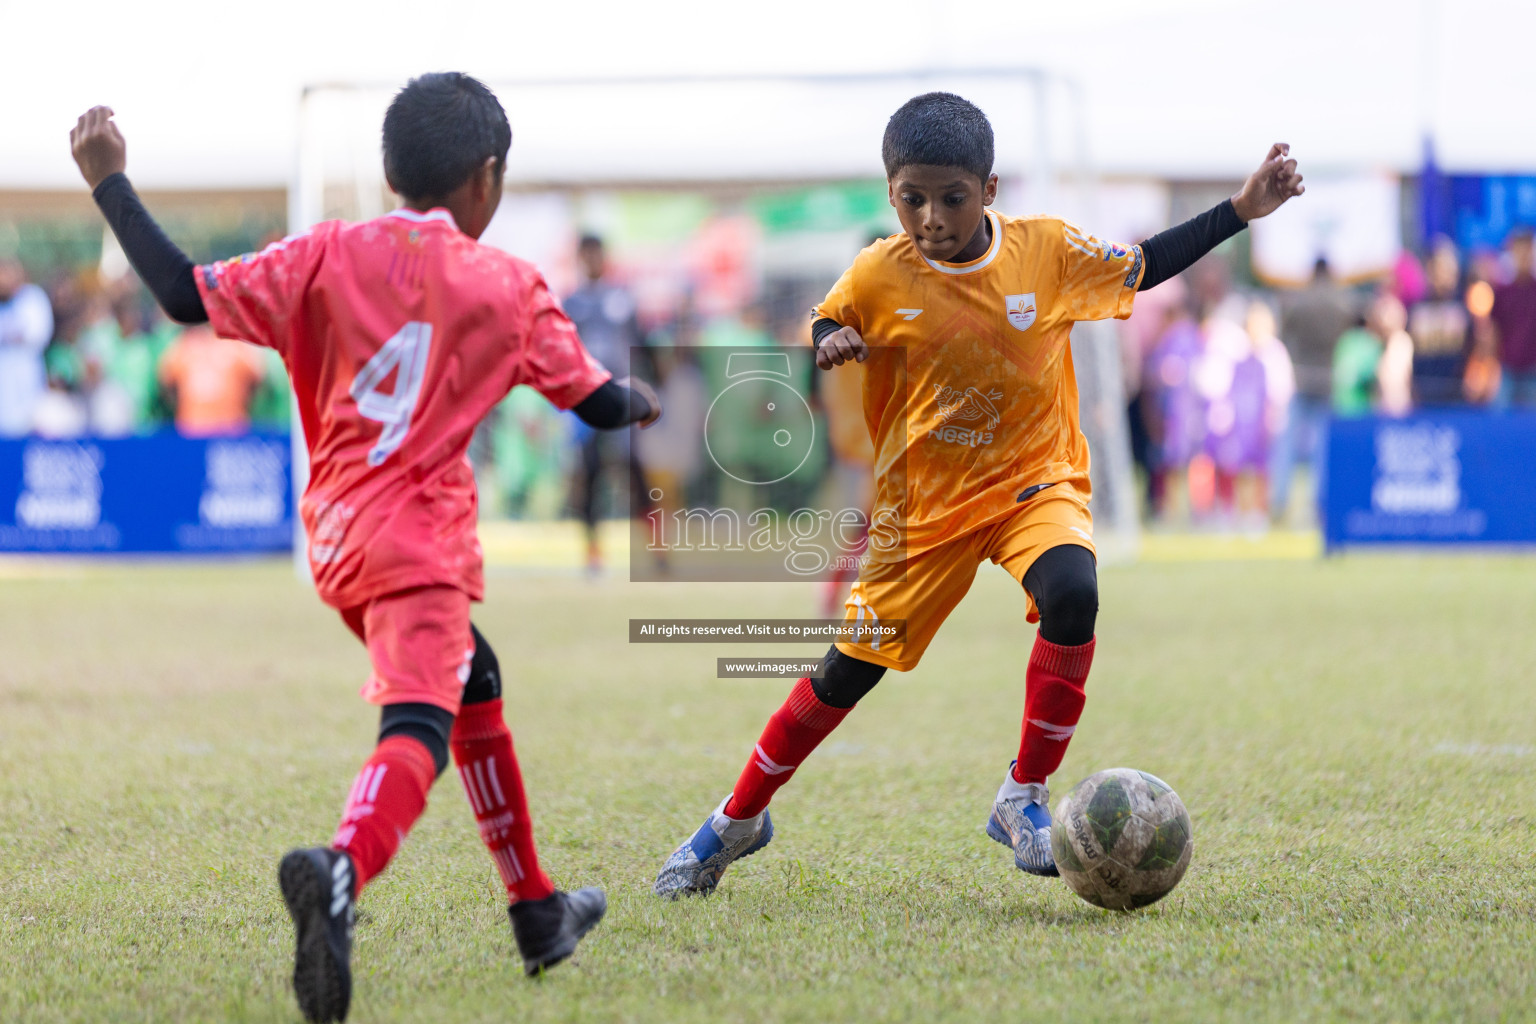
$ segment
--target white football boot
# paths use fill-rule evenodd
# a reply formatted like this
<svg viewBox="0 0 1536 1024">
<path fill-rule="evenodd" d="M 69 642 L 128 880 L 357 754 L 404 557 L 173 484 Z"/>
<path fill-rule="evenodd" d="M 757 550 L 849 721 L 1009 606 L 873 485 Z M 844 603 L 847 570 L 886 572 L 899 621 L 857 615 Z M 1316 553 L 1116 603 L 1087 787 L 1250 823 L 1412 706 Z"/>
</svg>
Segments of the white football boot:
<svg viewBox="0 0 1536 1024">
<path fill-rule="evenodd" d="M 1052 818 L 1048 808 L 1049 792 L 1045 784 L 1024 784 L 1014 780 L 1011 766 L 997 795 L 984 831 L 989 837 L 1013 850 L 1016 867 L 1022 871 L 1041 876 L 1055 877 L 1059 875 L 1051 845 Z"/>
<path fill-rule="evenodd" d="M 713 892 L 725 870 L 735 860 L 752 854 L 763 848 L 773 838 L 773 827 L 768 810 L 750 819 L 731 819 L 723 813 L 729 798 L 729 794 L 692 836 L 677 848 L 664 865 L 654 885 L 656 895 L 674 899 L 683 895 L 707 895 Z"/>
</svg>

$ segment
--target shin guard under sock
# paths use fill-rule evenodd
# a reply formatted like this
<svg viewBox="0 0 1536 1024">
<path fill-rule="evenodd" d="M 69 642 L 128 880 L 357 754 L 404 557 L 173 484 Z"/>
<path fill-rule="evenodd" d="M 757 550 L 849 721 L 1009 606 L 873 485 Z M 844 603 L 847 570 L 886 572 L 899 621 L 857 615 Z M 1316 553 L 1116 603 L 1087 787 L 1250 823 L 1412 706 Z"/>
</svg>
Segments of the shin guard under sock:
<svg viewBox="0 0 1536 1024">
<path fill-rule="evenodd" d="M 1027 668 L 1025 712 L 1018 758 L 1013 768 L 1013 778 L 1020 783 L 1042 783 L 1059 767 L 1080 717 L 1085 701 L 1084 685 L 1091 666 L 1096 640 L 1077 646 L 1060 646 L 1037 636 Z"/>
<path fill-rule="evenodd" d="M 431 753 L 419 739 L 404 735 L 393 735 L 381 741 L 355 780 L 332 844 L 333 848 L 346 852 L 352 861 L 357 880 L 357 891 L 383 870 L 425 807 L 428 791 L 437 774 Z"/>
<path fill-rule="evenodd" d="M 852 708 L 837 708 L 826 704 L 817 697 L 809 678 L 800 678 L 786 701 L 770 718 L 724 809 L 725 816 L 738 819 L 755 817 L 765 808 L 778 788 L 788 781 L 795 769 L 846 716 Z"/>
<path fill-rule="evenodd" d="M 511 734 L 504 720 L 502 700 L 496 699 L 462 706 L 450 736 L 452 755 L 479 825 L 480 834 L 501 877 L 511 901 L 544 899 L 554 892 L 553 885 L 540 867 L 523 785 Z"/>
</svg>

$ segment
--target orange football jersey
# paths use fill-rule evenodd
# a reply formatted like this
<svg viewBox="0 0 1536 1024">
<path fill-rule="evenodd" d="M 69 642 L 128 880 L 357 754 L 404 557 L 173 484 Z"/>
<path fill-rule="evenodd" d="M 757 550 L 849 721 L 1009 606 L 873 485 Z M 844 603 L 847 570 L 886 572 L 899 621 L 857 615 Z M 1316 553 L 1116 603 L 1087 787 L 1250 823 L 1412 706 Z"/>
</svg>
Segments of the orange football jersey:
<svg viewBox="0 0 1536 1024">
<path fill-rule="evenodd" d="M 1010 218 L 988 210 L 993 238 L 986 255 L 966 264 L 949 264 L 925 259 L 904 233 L 865 248 L 814 313 L 858 331 L 873 351 L 863 367 L 865 420 L 876 450 L 874 523 L 903 527 L 901 540 L 871 545 L 876 561 L 920 553 L 1011 513 L 1022 498 L 1043 485 L 1086 502 L 1090 496 L 1088 447 L 1079 426 L 1078 396 L 1068 341 L 1075 321 L 1129 317 L 1144 265 L 1140 248 L 1099 241 L 1056 217 Z"/>
</svg>

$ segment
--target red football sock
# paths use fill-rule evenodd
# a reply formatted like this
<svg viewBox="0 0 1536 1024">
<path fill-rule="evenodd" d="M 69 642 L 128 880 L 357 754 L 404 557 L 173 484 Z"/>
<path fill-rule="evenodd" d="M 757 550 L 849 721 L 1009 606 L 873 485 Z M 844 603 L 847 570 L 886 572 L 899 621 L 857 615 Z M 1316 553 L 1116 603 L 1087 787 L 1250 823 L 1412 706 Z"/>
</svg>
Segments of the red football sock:
<svg viewBox="0 0 1536 1024">
<path fill-rule="evenodd" d="M 1085 703 L 1084 685 L 1091 666 L 1096 640 L 1077 646 L 1057 646 L 1037 635 L 1026 672 L 1026 700 L 1020 747 L 1012 778 L 1021 783 L 1043 783 L 1060 765 Z"/>
<path fill-rule="evenodd" d="M 740 819 L 754 817 L 765 809 L 776 790 L 789 780 L 796 768 L 846 716 L 852 708 L 836 708 L 822 702 L 816 695 L 809 678 L 800 678 L 785 703 L 770 717 L 753 753 L 738 779 L 724 812 L 729 817 Z"/>
<path fill-rule="evenodd" d="M 478 823 L 481 836 L 506 887 L 510 901 L 543 899 L 554 893 L 554 887 L 539 865 L 524 789 L 511 734 L 504 720 L 501 699 L 462 706 L 450 736 L 453 757 Z"/>
<path fill-rule="evenodd" d="M 382 740 L 354 782 L 332 844 L 333 848 L 346 852 L 352 861 L 359 893 L 367 882 L 383 870 L 425 807 L 428 792 L 437 774 L 431 752 L 417 739 L 401 734 Z"/>
</svg>

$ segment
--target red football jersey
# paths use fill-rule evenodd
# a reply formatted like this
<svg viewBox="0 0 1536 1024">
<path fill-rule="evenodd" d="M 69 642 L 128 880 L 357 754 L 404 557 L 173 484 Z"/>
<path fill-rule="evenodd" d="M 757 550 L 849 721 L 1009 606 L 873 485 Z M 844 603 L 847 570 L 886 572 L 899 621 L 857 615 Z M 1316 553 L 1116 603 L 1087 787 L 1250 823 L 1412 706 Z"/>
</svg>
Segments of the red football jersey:
<svg viewBox="0 0 1536 1024">
<path fill-rule="evenodd" d="M 444 208 L 422 213 L 403 209 L 364 223 L 327 222 L 255 253 L 199 268 L 195 276 L 213 328 L 221 335 L 271 347 L 280 352 L 293 382 L 309 452 L 312 474 L 299 508 L 309 539 L 309 556 L 320 597 L 336 608 L 350 608 L 382 594 L 434 583 L 458 587 L 477 600 L 483 596 L 482 555 L 476 532 L 478 494 L 466 452 L 477 422 L 517 384 L 530 384 L 563 410 L 579 403 L 611 376 L 584 348 L 573 326 L 534 266 L 461 234 Z"/>
</svg>

